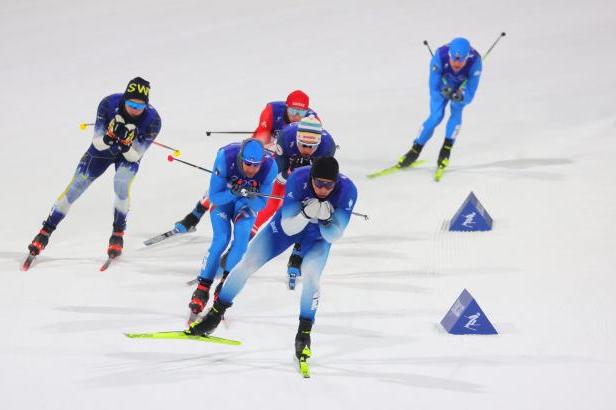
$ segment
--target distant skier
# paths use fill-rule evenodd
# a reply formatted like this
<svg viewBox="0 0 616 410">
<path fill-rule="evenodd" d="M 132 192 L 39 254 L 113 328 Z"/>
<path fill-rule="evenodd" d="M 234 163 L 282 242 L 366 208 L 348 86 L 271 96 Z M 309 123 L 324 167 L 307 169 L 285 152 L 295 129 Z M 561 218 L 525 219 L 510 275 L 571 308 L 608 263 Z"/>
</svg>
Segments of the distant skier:
<svg viewBox="0 0 616 410">
<path fill-rule="evenodd" d="M 322 128 L 321 122 L 316 117 L 306 117 L 300 121 L 286 126 L 282 129 L 277 138 L 276 153 L 275 157 L 279 172 L 271 194 L 284 197 L 286 180 L 291 172 L 297 168 L 311 164 L 317 158 L 328 156 L 334 156 L 336 151 L 336 145 L 330 134 Z M 289 288 L 294 289 L 297 277 L 301 275 L 302 252 L 300 246 L 296 244 L 290 257 L 288 264 Z M 251 236 L 255 235 L 260 227 L 272 217 L 282 204 L 282 199 L 271 198 L 264 209 L 260 211 L 251 232 Z"/>
<path fill-rule="evenodd" d="M 430 95 L 430 115 L 424 123 L 419 135 L 415 140 L 411 149 L 400 158 L 397 166 L 401 168 L 408 167 L 415 162 L 424 146 L 432 136 L 435 128 L 439 125 L 443 118 L 447 104 L 451 102 L 450 108 L 451 114 L 446 126 L 445 139 L 439 154 L 437 164 L 439 168 L 444 168 L 448 165 L 450 154 L 461 125 L 463 108 L 472 102 L 479 84 L 482 67 L 482 59 L 480 54 L 472 47 L 466 38 L 456 38 L 448 44 L 437 49 L 431 61 L 429 85 Z"/>
<path fill-rule="evenodd" d="M 338 163 L 334 157 L 323 157 L 315 161 L 311 167 L 302 167 L 297 169 L 289 176 L 286 186 L 286 195 L 282 207 L 275 215 L 272 221 L 261 230 L 250 244 L 248 250 L 241 261 L 230 273 L 219 294 L 218 298 L 201 322 L 192 325 L 187 332 L 195 335 L 210 334 L 216 329 L 226 311 L 251 275 L 265 264 L 295 243 L 300 243 L 305 255 L 303 264 L 304 278 L 300 304 L 299 326 L 295 339 L 295 352 L 300 362 L 310 356 L 310 335 L 319 302 L 320 278 L 328 258 L 331 245 L 341 237 L 349 222 L 357 197 L 357 189 L 351 180 L 339 172 Z"/>
<path fill-rule="evenodd" d="M 277 137 L 280 132 L 283 128 L 291 123 L 299 121 L 306 116 L 311 115 L 318 118 L 318 115 L 309 106 L 309 96 L 300 90 L 295 90 L 288 95 L 286 101 L 275 101 L 267 103 L 260 116 L 259 123 L 252 136 L 260 140 L 269 149 L 274 150 Z M 189 213 L 181 220 L 174 225 L 179 232 L 186 232 L 195 228 L 200 221 L 203 215 L 209 210 L 210 202 L 206 193 L 197 203 L 193 210 Z"/>
<path fill-rule="evenodd" d="M 278 170 L 274 159 L 265 153 L 262 142 L 255 139 L 248 139 L 240 143 L 232 143 L 218 150 L 209 187 L 209 197 L 213 206 L 210 215 L 213 231 L 213 239 L 198 278 L 198 285 L 192 296 L 189 306 L 192 314 L 189 322 L 193 321 L 204 308 L 209 298 L 209 291 L 219 266 L 224 269 L 223 278 L 215 292 L 215 298 L 229 271 L 235 266 L 245 253 L 248 243 L 251 228 L 259 211 L 265 207 L 266 198 L 255 194 L 269 195 Z M 229 244 L 232 236 L 233 240 L 225 259 L 221 264 L 221 257 Z"/>
<path fill-rule="evenodd" d="M 99 104 L 92 143 L 81 159 L 74 175 L 68 185 L 55 202 L 51 211 L 42 228 L 28 247 L 31 255 L 36 256 L 47 246 L 50 236 L 68 212 L 71 206 L 90 185 L 96 179 L 111 165 L 115 166 L 114 188 L 115 194 L 113 228 L 107 251 L 110 258 L 119 256 L 123 249 L 123 239 L 129 207 L 130 191 L 131 184 L 138 171 L 141 159 L 160 131 L 161 119 L 155 108 L 149 104 L 150 83 L 139 76 L 129 82 L 124 93 L 113 94 L 103 99 Z"/>
</svg>

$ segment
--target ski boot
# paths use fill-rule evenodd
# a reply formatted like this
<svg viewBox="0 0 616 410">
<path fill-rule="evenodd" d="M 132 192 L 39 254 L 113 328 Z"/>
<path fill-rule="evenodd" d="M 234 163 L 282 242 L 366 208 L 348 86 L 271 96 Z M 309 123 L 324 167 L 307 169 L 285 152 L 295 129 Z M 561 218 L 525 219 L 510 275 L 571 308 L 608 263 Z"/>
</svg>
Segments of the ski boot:
<svg viewBox="0 0 616 410">
<path fill-rule="evenodd" d="M 449 163 L 449 159 L 451 152 L 451 150 L 454 142 L 446 139 L 445 140 L 442 147 L 439 153 L 439 156 L 437 162 L 437 169 L 434 176 L 435 181 L 440 181 L 445 171 L 445 170 Z"/>
<path fill-rule="evenodd" d="M 35 256 L 39 255 L 42 250 L 47 246 L 51 232 L 43 228 L 39 232 L 34 238 L 28 248 L 30 255 Z"/>
<path fill-rule="evenodd" d="M 200 200 L 197 204 L 194 209 L 181 220 L 175 223 L 175 228 L 179 231 L 177 232 L 183 233 L 196 230 L 196 226 L 199 222 L 204 213 L 209 210 L 209 200 L 205 200 L 205 206 Z"/>
<path fill-rule="evenodd" d="M 423 149 L 423 145 L 421 145 L 415 142 L 412 147 L 407 153 L 402 156 L 397 164 L 398 168 L 405 168 L 411 166 L 417 159 L 420 154 L 422 149 Z"/>
<path fill-rule="evenodd" d="M 191 324 L 187 332 L 193 335 L 208 335 L 212 333 L 217 327 L 223 318 L 225 311 L 232 305 L 222 302 L 221 300 L 217 300 L 213 305 L 204 318 L 199 322 Z"/>
<path fill-rule="evenodd" d="M 296 285 L 297 279 L 301 274 L 301 266 L 303 259 L 300 252 L 300 248 L 299 244 L 295 244 L 294 248 L 288 262 L 287 268 L 288 278 L 288 286 L 290 290 L 294 290 Z"/>
<path fill-rule="evenodd" d="M 300 318 L 299 323 L 298 330 L 295 339 L 295 353 L 297 358 L 300 359 L 304 353 L 304 351 L 307 347 L 309 353 L 310 351 L 311 340 L 310 335 L 313 323 L 311 320 L 303 319 Z"/>
<path fill-rule="evenodd" d="M 107 250 L 108 257 L 112 259 L 118 257 L 122 254 L 123 248 L 123 241 L 124 231 L 114 231 L 111 236 L 109 240 L 109 244 Z"/>
<path fill-rule="evenodd" d="M 189 326 L 193 323 L 198 319 L 199 315 L 204 309 L 209 299 L 209 290 L 211 286 L 212 282 L 211 280 L 200 279 L 197 287 L 193 293 L 189 305 L 190 312 L 187 322 Z"/>
</svg>

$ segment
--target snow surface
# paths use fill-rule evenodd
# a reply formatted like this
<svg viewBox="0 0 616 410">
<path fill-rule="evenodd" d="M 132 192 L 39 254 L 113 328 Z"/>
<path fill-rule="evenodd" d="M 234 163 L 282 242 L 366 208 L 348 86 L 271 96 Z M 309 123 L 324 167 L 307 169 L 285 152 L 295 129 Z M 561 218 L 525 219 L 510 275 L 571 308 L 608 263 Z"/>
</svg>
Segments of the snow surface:
<svg viewBox="0 0 616 410">
<path fill-rule="evenodd" d="M 609 166 L 616 150 L 614 117 L 616 8 L 614 1 L 364 1 L 103 1 L 2 1 L 0 5 L 0 132 L 5 143 L 0 175 L 3 192 L 0 246 L 0 409 L 312 408 L 393 409 L 613 409 L 616 396 L 615 248 L 616 194 Z M 182 149 L 184 159 L 210 166 L 217 148 L 233 139 L 203 134 L 206 129 L 253 129 L 264 103 L 303 88 L 340 146 L 341 169 L 359 185 L 358 211 L 370 214 L 371 222 L 353 219 L 343 240 L 334 247 L 322 281 L 322 300 L 313 335 L 312 379 L 301 379 L 292 360 L 299 292 L 285 289 L 285 255 L 255 274 L 229 313 L 229 328 L 221 327 L 216 335 L 243 340 L 240 348 L 179 341 L 130 340 L 122 332 L 181 329 L 192 289 L 184 283 L 195 276 L 212 237 L 207 218 L 196 233 L 146 249 L 141 241 L 166 230 L 187 213 L 208 185 L 208 175 L 164 160 L 168 152 L 153 146 L 147 154 L 133 188 L 125 255 L 104 274 L 98 271 L 112 226 L 112 171 L 104 175 L 81 197 L 29 273 L 18 271 L 26 248 L 90 142 L 91 131 L 79 131 L 78 123 L 93 121 L 100 98 L 121 90 L 134 75 L 142 75 L 152 82 L 152 101 L 164 119 L 159 141 Z M 431 180 L 432 167 L 443 137 L 443 123 L 421 156 L 429 162 L 424 168 L 378 180 L 368 180 L 364 175 L 394 162 L 408 147 L 428 112 L 427 82 L 429 57 L 421 41 L 428 39 L 434 48 L 461 34 L 484 52 L 502 30 L 508 33 L 487 60 L 475 102 L 467 108 L 450 170 L 439 184 Z M 449 336 L 437 324 L 463 288 L 470 290 L 501 333 L 496 337 Z M 480 234 L 452 234 L 440 228 L 472 190 L 495 219 L 495 230 Z"/>
</svg>

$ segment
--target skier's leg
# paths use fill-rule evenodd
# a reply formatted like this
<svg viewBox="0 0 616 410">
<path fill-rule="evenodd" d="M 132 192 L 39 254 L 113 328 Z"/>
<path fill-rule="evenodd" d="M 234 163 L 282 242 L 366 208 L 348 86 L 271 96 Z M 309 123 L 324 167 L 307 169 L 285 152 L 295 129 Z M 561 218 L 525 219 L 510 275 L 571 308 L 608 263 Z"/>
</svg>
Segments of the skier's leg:
<svg viewBox="0 0 616 410">
<path fill-rule="evenodd" d="M 113 226 L 114 232 L 123 232 L 126 227 L 126 219 L 130 205 L 130 192 L 132 184 L 139 168 L 139 163 L 135 162 L 121 161 L 116 167 L 116 173 L 114 179 L 114 190 L 115 194 L 114 205 L 114 219 Z"/>
<path fill-rule="evenodd" d="M 203 259 L 203 263 L 199 277 L 199 281 L 213 281 L 220 264 L 220 257 L 229 244 L 231 237 L 231 225 L 230 218 L 233 210 L 232 205 L 223 205 L 214 209 L 210 214 L 213 232 L 213 239 L 208 251 L 208 255 Z"/>
</svg>

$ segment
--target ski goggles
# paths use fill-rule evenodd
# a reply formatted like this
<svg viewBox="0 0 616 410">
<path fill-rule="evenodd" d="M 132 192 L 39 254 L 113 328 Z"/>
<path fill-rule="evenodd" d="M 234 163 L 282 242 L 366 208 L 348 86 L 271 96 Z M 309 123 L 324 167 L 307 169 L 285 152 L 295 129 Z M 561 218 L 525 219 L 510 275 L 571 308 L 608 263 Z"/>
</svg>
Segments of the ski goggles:
<svg viewBox="0 0 616 410">
<path fill-rule="evenodd" d="M 336 182 L 336 181 L 325 180 L 316 178 L 313 178 L 312 180 L 316 188 L 324 188 L 331 189 L 335 186 Z"/>
<path fill-rule="evenodd" d="M 249 167 L 259 167 L 261 164 L 261 162 L 254 162 L 246 160 L 243 160 L 243 164 Z"/>
<path fill-rule="evenodd" d="M 450 53 L 449 52 L 449 57 L 451 61 L 459 62 L 461 63 L 465 63 L 469 57 L 471 55 L 469 54 L 465 56 L 460 56 L 459 54 L 453 55 Z"/>
<path fill-rule="evenodd" d="M 289 116 L 298 116 L 305 117 L 308 112 L 308 110 L 307 109 L 303 109 L 293 108 L 289 107 L 287 110 Z"/>
<path fill-rule="evenodd" d="M 126 100 L 125 102 L 127 106 L 135 110 L 144 110 L 147 104 L 145 103 L 140 103 L 129 100 Z"/>
</svg>

